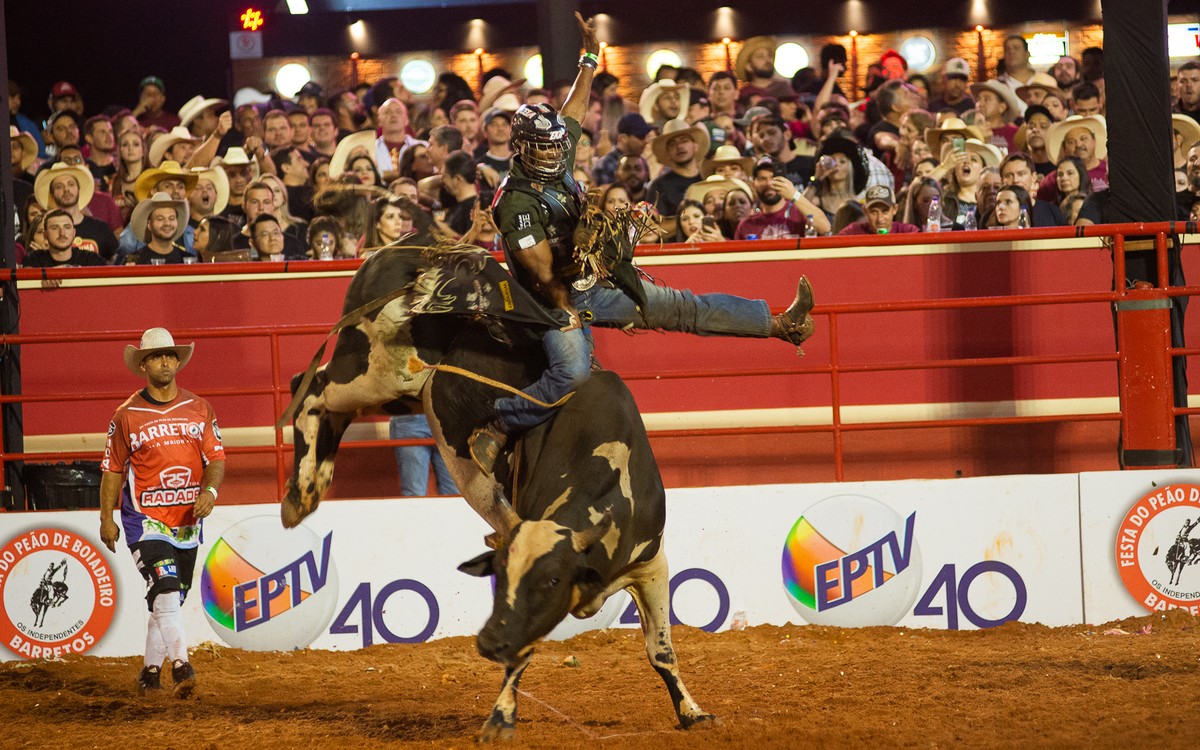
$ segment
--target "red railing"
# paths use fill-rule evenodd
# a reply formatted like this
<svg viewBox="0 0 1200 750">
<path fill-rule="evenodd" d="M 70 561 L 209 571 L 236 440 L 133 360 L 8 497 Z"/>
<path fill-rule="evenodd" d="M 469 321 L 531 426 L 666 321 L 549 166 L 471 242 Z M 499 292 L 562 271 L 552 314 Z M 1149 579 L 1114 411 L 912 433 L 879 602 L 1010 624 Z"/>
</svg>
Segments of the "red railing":
<svg viewBox="0 0 1200 750">
<path fill-rule="evenodd" d="M 1121 412 L 909 420 L 848 422 L 843 419 L 842 378 L 850 374 L 1121 361 L 1121 353 L 1110 351 L 1080 354 L 948 358 L 850 363 L 842 361 L 840 328 L 842 320 L 857 315 L 971 308 L 1111 304 L 1127 296 L 1122 283 L 1116 289 L 1081 292 L 819 305 L 814 313 L 828 321 L 828 365 L 740 370 L 739 376 L 786 375 L 820 375 L 829 377 L 831 420 L 826 424 L 665 429 L 652 431 L 660 437 L 776 434 L 822 432 L 832 434 L 835 479 L 843 480 L 843 439 L 849 433 L 876 430 L 1063 422 L 1120 421 L 1123 437 L 1128 439 L 1131 419 L 1142 419 L 1136 404 L 1122 402 Z M 1195 231 L 1195 225 L 1171 222 L 1042 229 L 779 240 L 641 247 L 638 255 L 645 258 L 701 256 L 713 254 L 941 244 L 1004 243 L 1079 238 L 1104 238 L 1113 250 L 1113 279 L 1124 279 L 1126 237 L 1154 237 L 1160 280 L 1167 279 L 1167 236 Z M 163 276 L 181 277 L 256 273 L 354 271 L 360 260 L 318 262 L 205 264 L 188 266 L 81 269 L 27 269 L 8 272 L 11 279 L 22 280 Z M 201 396 L 264 396 L 272 399 L 273 413 L 279 415 L 290 399 L 289 378 L 281 369 L 281 339 L 326 334 L 325 326 L 295 325 L 291 326 L 240 326 L 174 331 L 179 340 L 234 338 L 268 338 L 271 352 L 271 385 L 267 387 L 194 389 Z M 33 333 L 0 337 L 0 346 L 31 346 L 84 342 L 128 342 L 138 340 L 141 330 L 112 330 L 93 334 Z M 86 393 L 38 393 L 0 396 L 0 403 L 121 401 L 128 392 L 107 391 Z M 283 430 L 275 429 L 273 444 L 228 447 L 229 454 L 274 454 L 279 494 L 290 469 L 290 445 L 285 443 Z M 97 451 L 0 452 L 0 482 L 4 463 L 15 461 L 49 461 L 99 458 Z M 627 375 L 628 380 L 704 378 L 730 375 L 726 368 L 695 369 Z M 362 440 L 345 443 L 347 449 L 429 444 L 428 440 Z M 1162 281 L 1149 293 L 1163 297 L 1194 295 L 1200 287 L 1170 287 Z M 1167 348 L 1160 353 L 1169 375 L 1170 356 L 1197 354 L 1200 348 Z M 1163 363 L 1138 363 L 1138 370 L 1163 371 Z M 1200 413 L 1200 409 L 1172 406 L 1171 415 Z M 1136 368 L 1121 367 L 1123 374 Z"/>
</svg>

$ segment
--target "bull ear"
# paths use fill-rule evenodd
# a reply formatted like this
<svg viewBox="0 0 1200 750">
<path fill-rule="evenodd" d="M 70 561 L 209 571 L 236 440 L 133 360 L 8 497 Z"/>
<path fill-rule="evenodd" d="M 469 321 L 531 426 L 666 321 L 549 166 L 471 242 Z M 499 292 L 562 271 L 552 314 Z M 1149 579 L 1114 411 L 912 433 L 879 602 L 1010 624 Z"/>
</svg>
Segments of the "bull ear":
<svg viewBox="0 0 1200 750">
<path fill-rule="evenodd" d="M 610 529 L 613 522 L 611 508 L 605 510 L 605 512 L 600 521 L 590 529 L 572 533 L 572 542 L 574 550 L 581 553 L 586 551 L 600 540 Z"/>
<path fill-rule="evenodd" d="M 493 574 L 494 570 L 494 551 L 488 551 L 459 565 L 458 570 L 472 576 L 481 577 L 487 577 Z"/>
</svg>

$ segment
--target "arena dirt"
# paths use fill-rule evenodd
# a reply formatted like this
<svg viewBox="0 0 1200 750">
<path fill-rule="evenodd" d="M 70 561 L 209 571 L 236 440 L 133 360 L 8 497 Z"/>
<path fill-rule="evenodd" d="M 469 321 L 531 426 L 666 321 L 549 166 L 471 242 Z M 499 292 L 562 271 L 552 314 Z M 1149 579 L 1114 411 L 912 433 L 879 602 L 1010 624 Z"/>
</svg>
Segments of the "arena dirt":
<svg viewBox="0 0 1200 750">
<path fill-rule="evenodd" d="M 665 688 L 646 662 L 640 632 L 625 630 L 604 631 L 542 646 L 525 676 L 515 747 L 580 747 L 643 748 L 835 748 L 1194 747 L 1200 726 L 1200 620 L 1178 611 L 1102 625 L 1057 628 L 1012 624 L 988 631 L 963 633 L 892 628 L 758 627 L 712 635 L 682 626 L 674 631 L 685 679 L 696 700 L 724 723 L 704 732 L 678 731 Z M 141 660 L 74 657 L 55 662 L 0 663 L 0 747 L 61 748 L 395 748 L 470 747 L 500 684 L 501 669 L 476 655 L 472 638 L 451 638 L 426 644 L 377 646 L 357 652 L 252 653 L 206 644 L 193 650 L 199 688 L 191 701 L 137 697 L 132 689 Z M 573 655 L 579 666 L 564 666 Z"/>
</svg>

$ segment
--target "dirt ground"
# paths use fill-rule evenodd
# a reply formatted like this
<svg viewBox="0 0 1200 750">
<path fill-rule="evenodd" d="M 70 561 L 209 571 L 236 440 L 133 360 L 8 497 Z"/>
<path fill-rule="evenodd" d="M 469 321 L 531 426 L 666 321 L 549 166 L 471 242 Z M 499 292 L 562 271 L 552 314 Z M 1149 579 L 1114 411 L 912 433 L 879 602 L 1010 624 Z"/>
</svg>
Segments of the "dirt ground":
<svg viewBox="0 0 1200 750">
<path fill-rule="evenodd" d="M 711 634 L 680 626 L 673 631 L 687 686 L 703 708 L 722 717 L 723 725 L 699 733 L 679 731 L 663 684 L 647 664 L 639 631 L 600 631 L 560 643 L 543 644 L 523 680 L 516 746 L 538 748 L 605 746 L 616 748 L 890 747 L 1194 747 L 1200 724 L 1200 620 L 1177 611 L 1104 625 L 1058 628 L 1013 624 L 987 631 L 963 633 L 892 628 L 844 629 L 811 626 L 761 627 Z M 386 645 L 355 652 L 252 653 L 205 644 L 192 650 L 199 683 L 193 699 L 139 698 L 132 690 L 141 659 L 73 657 L 57 662 L 0 663 L 0 747 L 75 748 L 376 748 L 469 747 L 500 685 L 501 669 L 476 655 L 472 638 L 451 638 L 420 645 Z M 573 655 L 578 667 L 562 665 Z"/>
</svg>

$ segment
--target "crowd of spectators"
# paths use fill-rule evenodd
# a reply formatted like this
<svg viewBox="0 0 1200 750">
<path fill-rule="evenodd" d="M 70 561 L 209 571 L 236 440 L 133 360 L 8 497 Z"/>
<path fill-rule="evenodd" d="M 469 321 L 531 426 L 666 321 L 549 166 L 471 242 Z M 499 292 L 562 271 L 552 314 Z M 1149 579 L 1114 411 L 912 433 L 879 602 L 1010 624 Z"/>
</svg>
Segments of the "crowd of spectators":
<svg viewBox="0 0 1200 750">
<path fill-rule="evenodd" d="M 1097 47 L 1034 71 L 1023 37 L 1007 38 L 995 78 L 973 82 L 970 64 L 959 58 L 947 60 L 936 75 L 909 74 L 905 58 L 890 49 L 869 69 L 865 100 L 850 101 L 838 83 L 847 63 L 845 48 L 827 44 L 818 65 L 785 80 L 774 71 L 775 41 L 765 36 L 747 40 L 732 69 L 704 77 L 693 69 L 664 66 L 635 103 L 621 98 L 615 76 L 599 72 L 575 156 L 574 177 L 609 210 L 645 200 L 663 216 L 663 233 L 642 240 L 695 242 L 836 234 L 864 234 L 1098 223 L 1097 194 L 1107 189 L 1103 52 Z M 532 89 L 499 68 L 485 74 L 479 97 L 461 76 L 443 72 L 429 97 L 416 97 L 391 76 L 351 90 L 328 91 L 309 81 L 292 100 L 243 88 L 232 102 L 196 95 L 172 110 L 165 81 L 149 75 L 136 86 L 136 104 L 89 111 L 75 85 L 56 82 L 48 98 L 49 115 L 40 126 L 22 111 L 22 88 L 10 81 L 11 142 L 19 232 L 18 262 L 26 266 L 184 263 L 214 260 L 294 260 L 358 257 L 409 235 L 418 206 L 438 236 L 493 248 L 490 199 L 509 166 L 512 113 L 524 102 L 564 103 L 570 82 Z M 1188 218 L 1200 188 L 1200 62 L 1187 62 L 1173 80 L 1175 178 L 1182 218 Z"/>
</svg>

